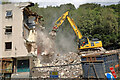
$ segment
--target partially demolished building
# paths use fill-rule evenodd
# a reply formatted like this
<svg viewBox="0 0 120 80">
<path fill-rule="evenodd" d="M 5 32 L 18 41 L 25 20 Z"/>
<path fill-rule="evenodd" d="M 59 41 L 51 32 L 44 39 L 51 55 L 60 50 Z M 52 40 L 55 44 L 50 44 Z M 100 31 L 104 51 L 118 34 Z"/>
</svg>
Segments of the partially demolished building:
<svg viewBox="0 0 120 80">
<path fill-rule="evenodd" d="M 0 24 L 1 24 L 0 29 L 0 37 L 1 35 L 0 44 L 0 76 L 3 77 L 3 76 L 8 77 L 14 77 L 12 78 L 19 76 L 19 77 L 21 76 L 22 78 L 22 75 L 27 76 L 29 75 L 30 68 L 31 68 L 30 62 L 31 57 L 37 54 L 36 38 L 35 38 L 37 33 L 35 29 L 36 28 L 36 24 L 39 24 L 42 17 L 43 16 L 38 16 L 38 14 L 33 12 L 29 10 L 29 6 L 30 7 L 35 5 L 32 3 L 11 3 L 13 4 L 8 4 L 0 5 L 0 21 L 1 19 Z"/>
<path fill-rule="evenodd" d="M 120 52 L 118 49 L 118 52 L 117 51 L 109 52 L 109 51 L 98 53 L 97 51 L 93 53 L 93 52 L 88 51 L 88 53 L 80 53 L 70 52 L 66 54 L 56 53 L 55 52 L 55 48 L 53 40 L 50 39 L 47 35 L 43 34 L 45 28 L 41 26 L 41 22 L 42 16 L 40 16 L 36 13 L 30 11 L 29 7 L 31 7 L 35 5 L 32 3 L 10 3 L 12 4 L 8 4 L 0 5 L 0 54 L 0 79 L 2 78 L 1 77 L 16 78 L 52 78 L 57 75 L 57 77 L 62 78 L 82 78 L 80 77 L 87 78 L 105 78 L 104 72 L 110 72 L 109 67 L 113 67 L 115 66 L 116 73 L 120 74 L 119 73 L 118 70 L 120 69 L 119 64 L 119 54 L 115 54 Z"/>
</svg>

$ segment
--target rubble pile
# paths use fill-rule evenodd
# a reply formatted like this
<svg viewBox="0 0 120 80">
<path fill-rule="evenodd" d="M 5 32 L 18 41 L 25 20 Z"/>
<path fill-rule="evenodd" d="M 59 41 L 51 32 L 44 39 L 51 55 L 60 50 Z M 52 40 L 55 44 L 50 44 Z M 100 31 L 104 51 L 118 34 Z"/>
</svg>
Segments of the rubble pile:
<svg viewBox="0 0 120 80">
<path fill-rule="evenodd" d="M 41 63 L 39 58 L 38 57 L 36 61 L 34 61 L 36 67 L 40 67 L 42 68 L 37 68 L 36 70 L 41 73 L 43 74 L 39 77 L 44 78 L 49 78 L 50 76 L 49 75 L 50 71 L 58 71 L 59 73 L 59 77 L 62 78 L 75 78 L 80 76 L 81 74 L 82 76 L 82 67 L 80 63 L 81 59 L 80 55 L 76 54 L 78 53 L 69 52 L 68 54 L 57 54 L 55 55 L 55 59 L 50 63 Z M 44 67 L 46 66 L 52 66 L 50 67 Z"/>
<path fill-rule="evenodd" d="M 55 53 L 54 46 L 55 48 L 54 40 L 56 35 L 57 34 L 53 32 L 48 34 L 51 36 L 49 36 L 47 35 L 44 30 L 41 30 L 41 28 L 39 29 L 37 29 L 37 43 L 38 49 L 37 58 L 34 58 L 33 63 L 35 67 L 39 67 L 41 68 L 36 68 L 31 71 L 35 73 L 32 75 L 36 75 L 33 77 L 49 78 L 50 76 L 50 71 L 58 71 L 59 74 L 58 74 L 60 78 L 75 78 L 80 76 L 81 74 L 82 76 L 82 68 L 80 63 L 81 59 L 80 55 L 76 54 L 78 53 L 70 52 L 65 54 L 61 53 Z"/>
</svg>

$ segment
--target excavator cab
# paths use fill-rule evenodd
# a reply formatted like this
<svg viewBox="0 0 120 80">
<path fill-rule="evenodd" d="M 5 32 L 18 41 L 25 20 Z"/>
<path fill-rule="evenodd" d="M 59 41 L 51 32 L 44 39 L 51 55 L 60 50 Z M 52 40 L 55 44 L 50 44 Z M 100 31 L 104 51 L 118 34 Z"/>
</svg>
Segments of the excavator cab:
<svg viewBox="0 0 120 80">
<path fill-rule="evenodd" d="M 85 37 L 81 37 L 83 38 L 79 39 L 78 45 L 78 49 L 81 50 L 87 49 L 85 50 L 90 49 L 96 50 L 94 49 L 98 48 L 102 47 L 102 42 L 98 40 L 96 41 L 92 41 L 88 39 L 90 38 Z"/>
<path fill-rule="evenodd" d="M 83 47 L 88 44 L 88 42 L 89 42 L 87 37 L 82 37 L 80 40 L 79 38 L 78 47 L 79 48 Z"/>
</svg>

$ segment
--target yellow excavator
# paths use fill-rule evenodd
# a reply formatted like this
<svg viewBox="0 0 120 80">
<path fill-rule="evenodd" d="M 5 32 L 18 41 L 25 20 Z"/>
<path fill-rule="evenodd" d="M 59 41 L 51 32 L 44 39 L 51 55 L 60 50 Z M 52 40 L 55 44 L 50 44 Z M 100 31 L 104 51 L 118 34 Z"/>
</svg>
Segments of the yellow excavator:
<svg viewBox="0 0 120 80">
<path fill-rule="evenodd" d="M 78 38 L 78 49 L 81 50 L 94 49 L 98 49 L 102 47 L 102 41 L 92 41 L 88 39 L 90 38 L 86 37 L 83 37 L 81 33 L 77 27 L 74 21 L 73 22 L 73 18 L 72 20 L 69 16 L 68 17 L 69 11 L 65 12 L 55 23 L 55 25 L 52 30 L 53 33 L 56 33 L 58 28 L 59 28 L 66 19 L 66 17 L 69 22 L 76 35 Z"/>
</svg>

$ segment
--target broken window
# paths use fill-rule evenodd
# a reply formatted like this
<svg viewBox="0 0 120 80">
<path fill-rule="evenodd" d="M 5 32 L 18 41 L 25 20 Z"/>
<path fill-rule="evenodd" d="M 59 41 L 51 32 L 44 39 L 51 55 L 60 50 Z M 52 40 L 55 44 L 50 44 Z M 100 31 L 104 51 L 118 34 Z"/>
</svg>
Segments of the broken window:
<svg viewBox="0 0 120 80">
<path fill-rule="evenodd" d="M 5 30 L 5 34 L 7 34 L 7 35 L 12 33 L 12 26 L 6 26 Z"/>
<path fill-rule="evenodd" d="M 8 10 L 10 11 L 6 11 L 6 18 L 12 18 L 12 10 Z"/>
<path fill-rule="evenodd" d="M 12 48 L 12 42 L 5 42 L 5 50 L 11 50 Z"/>
</svg>

